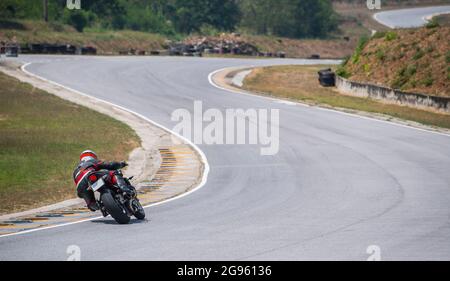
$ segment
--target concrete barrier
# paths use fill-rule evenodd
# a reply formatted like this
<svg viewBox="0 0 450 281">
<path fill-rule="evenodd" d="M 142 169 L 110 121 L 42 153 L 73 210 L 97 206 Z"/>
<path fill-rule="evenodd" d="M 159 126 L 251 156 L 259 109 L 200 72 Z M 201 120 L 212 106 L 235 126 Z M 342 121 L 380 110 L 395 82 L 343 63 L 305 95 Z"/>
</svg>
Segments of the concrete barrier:
<svg viewBox="0 0 450 281">
<path fill-rule="evenodd" d="M 388 103 L 411 106 L 420 109 L 437 111 L 450 114 L 450 97 L 439 97 L 416 93 L 410 93 L 392 89 L 390 88 L 377 85 L 363 83 L 351 81 L 338 76 L 336 78 L 336 86 L 339 91 L 345 94 L 355 96 L 366 98 L 371 98 L 384 101 Z"/>
</svg>

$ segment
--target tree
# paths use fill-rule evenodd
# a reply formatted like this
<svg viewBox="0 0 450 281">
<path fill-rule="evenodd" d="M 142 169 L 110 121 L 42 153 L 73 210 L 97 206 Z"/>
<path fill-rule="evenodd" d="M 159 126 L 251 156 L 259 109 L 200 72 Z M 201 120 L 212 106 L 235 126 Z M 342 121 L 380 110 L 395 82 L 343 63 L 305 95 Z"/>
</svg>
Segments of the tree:
<svg viewBox="0 0 450 281">
<path fill-rule="evenodd" d="M 87 26 L 89 22 L 88 17 L 89 17 L 88 12 L 81 10 L 77 10 L 75 11 L 66 11 L 64 15 L 64 21 L 68 24 L 72 26 L 79 32 L 83 32 L 83 29 Z"/>
<path fill-rule="evenodd" d="M 48 0 L 43 0 L 43 13 L 44 21 L 47 22 L 48 22 Z"/>
<path fill-rule="evenodd" d="M 71 11 L 65 8 L 66 0 L 48 0 L 49 21 L 63 21 L 75 26 L 79 30 L 83 30 L 85 26 L 97 26 L 102 28 L 119 29 L 125 28 L 171 35 L 177 32 L 186 34 L 207 30 L 213 33 L 219 31 L 232 31 L 237 27 L 241 28 L 255 34 L 264 34 L 298 38 L 311 37 L 325 37 L 328 33 L 336 28 L 336 18 L 330 0 L 82 0 L 82 11 Z M 18 0 L 0 0 L 0 15 L 2 19 L 17 18 L 38 19 L 42 17 L 42 1 Z"/>
<path fill-rule="evenodd" d="M 38 19 L 42 19 L 42 6 L 43 2 L 41 1 L 14 0 L 0 0 L 0 15 L 2 19 L 12 19 L 16 18 L 21 19 L 27 18 Z"/>
<path fill-rule="evenodd" d="M 175 0 L 168 6 L 174 10 L 168 15 L 175 25 L 176 30 L 183 33 L 190 33 L 194 31 L 199 31 L 203 25 L 209 25 L 219 30 L 230 31 L 234 29 L 239 20 L 239 7 L 236 0 Z"/>
<path fill-rule="evenodd" d="M 240 5 L 242 16 L 241 27 L 251 32 L 258 34 L 265 34 L 292 37 L 324 37 L 330 31 L 336 28 L 336 19 L 330 1 L 326 0 L 260 0 L 256 1 L 252 0 L 241 0 Z"/>
</svg>

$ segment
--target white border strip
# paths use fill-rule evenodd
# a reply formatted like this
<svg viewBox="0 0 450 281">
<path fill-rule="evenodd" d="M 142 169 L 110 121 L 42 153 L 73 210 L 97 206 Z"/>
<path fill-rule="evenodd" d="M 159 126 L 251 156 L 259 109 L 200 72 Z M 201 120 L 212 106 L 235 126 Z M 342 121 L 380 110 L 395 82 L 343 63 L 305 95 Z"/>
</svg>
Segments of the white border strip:
<svg viewBox="0 0 450 281">
<path fill-rule="evenodd" d="M 376 13 L 372 15 L 373 19 L 378 22 L 378 23 L 392 29 L 396 28 L 395 27 L 395 26 L 387 24 L 388 23 L 383 23 L 380 19 L 379 21 L 378 15 L 384 12 L 378 12 L 380 13 Z"/>
<path fill-rule="evenodd" d="M 229 69 L 235 71 L 233 70 L 239 71 L 239 69 L 234 69 L 234 67 L 227 67 L 214 71 L 208 75 L 208 80 L 211 85 L 218 89 L 238 94 L 243 95 L 265 99 L 269 101 L 280 103 L 281 102 L 286 102 L 286 100 L 271 97 L 254 94 L 243 90 L 241 91 L 223 87 L 217 84 L 213 81 L 213 77 L 218 73 Z M 258 66 L 247 66 L 243 67 L 238 67 L 243 70 L 246 69 L 253 69 L 257 67 Z M 302 106 L 306 107 L 310 107 L 310 105 L 296 102 L 292 102 L 293 104 Z"/>
<path fill-rule="evenodd" d="M 155 126 L 177 137 L 182 140 L 189 145 L 195 149 L 200 156 L 202 162 L 204 166 L 204 169 L 201 182 L 194 188 L 186 192 L 175 197 L 171 198 L 155 203 L 150 204 L 143 207 L 146 208 L 155 207 L 164 204 L 177 200 L 189 195 L 198 190 L 202 188 L 207 182 L 208 175 L 210 170 L 209 164 L 205 155 L 201 149 L 188 139 L 155 122 L 140 114 L 131 110 L 107 101 L 98 98 L 81 92 L 42 77 L 28 71 L 25 68 L 33 63 L 27 63 L 21 66 L 21 70 L 25 73 L 31 76 L 52 84 L 58 86 L 86 97 L 91 98 L 99 102 L 105 103 L 109 105 L 125 111 L 145 120 Z M 19 235 L 66 226 L 77 224 L 85 222 L 97 220 L 103 218 L 103 216 L 99 216 L 83 220 L 67 223 L 45 227 L 22 231 L 20 232 L 2 235 L 0 235 L 0 238 Z"/>
<path fill-rule="evenodd" d="M 406 128 L 412 129 L 424 132 L 431 133 L 443 136 L 450 137 L 450 134 L 424 129 L 397 123 L 395 122 L 383 120 L 371 117 L 358 115 L 359 114 L 345 112 L 335 109 L 326 108 L 318 106 L 312 106 L 299 102 L 289 101 L 290 103 L 301 106 L 306 107 L 314 108 L 320 110 L 331 112 L 362 119 L 374 121 L 401 127 Z M 222 90 L 238 94 L 241 94 L 261 98 L 279 103 L 281 102 L 285 102 L 286 100 L 278 98 L 268 97 L 255 94 L 245 91 L 240 91 L 226 88 L 216 84 L 213 79 L 214 75 L 220 72 L 227 70 L 227 69 L 236 70 L 231 67 L 220 69 L 209 74 L 208 79 L 210 84 L 215 87 Z M 242 67 L 245 69 L 250 67 Z M 251 67 L 255 69 L 255 66 Z"/>
</svg>

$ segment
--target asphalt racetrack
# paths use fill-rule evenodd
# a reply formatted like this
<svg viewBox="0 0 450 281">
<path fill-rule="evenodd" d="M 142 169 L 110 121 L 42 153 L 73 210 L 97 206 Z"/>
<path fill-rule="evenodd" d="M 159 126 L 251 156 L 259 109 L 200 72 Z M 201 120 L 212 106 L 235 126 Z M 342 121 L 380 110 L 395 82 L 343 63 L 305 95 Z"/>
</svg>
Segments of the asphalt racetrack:
<svg viewBox="0 0 450 281">
<path fill-rule="evenodd" d="M 434 15 L 450 13 L 450 5 L 446 5 L 442 6 L 438 6 L 419 8 L 413 8 L 397 10 L 385 11 L 375 14 L 374 18 L 381 23 L 391 28 L 408 28 L 419 27 L 424 25 L 428 22 L 427 18 Z"/>
<path fill-rule="evenodd" d="M 67 246 L 74 245 L 81 247 L 81 260 L 365 260 L 371 255 L 366 251 L 372 244 L 380 249 L 382 260 L 450 260 L 450 140 L 449 136 L 324 109 L 274 101 L 259 97 L 228 92 L 214 87 L 209 83 L 208 75 L 215 70 L 231 66 L 318 63 L 305 60 L 269 60 L 155 57 L 88 57 L 22 56 L 21 60 L 33 63 L 27 67 L 28 71 L 64 85 L 135 111 L 168 128 L 173 128 L 176 123 L 171 121 L 172 111 L 181 108 L 192 110 L 195 101 L 202 101 L 204 110 L 214 108 L 223 111 L 227 108 L 280 109 L 280 151 L 274 156 L 261 156 L 259 145 L 198 145 L 209 161 L 210 172 L 206 183 L 201 189 L 181 199 L 146 209 L 149 222 L 118 225 L 108 218 L 19 235 L 0 238 L 0 260 L 67 260 Z"/>
</svg>

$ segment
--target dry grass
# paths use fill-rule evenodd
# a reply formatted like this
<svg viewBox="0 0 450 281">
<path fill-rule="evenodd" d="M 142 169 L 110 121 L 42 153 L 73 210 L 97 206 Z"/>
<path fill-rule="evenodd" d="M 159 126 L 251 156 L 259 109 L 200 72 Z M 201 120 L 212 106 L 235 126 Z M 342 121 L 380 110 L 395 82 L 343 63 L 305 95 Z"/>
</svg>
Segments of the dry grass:
<svg viewBox="0 0 450 281">
<path fill-rule="evenodd" d="M 96 150 L 102 158 L 122 160 L 127 158 L 129 152 L 139 145 L 139 139 L 132 129 L 126 125 L 106 116 L 63 100 L 3 74 L 0 74 L 0 96 L 1 100 L 0 107 L 0 214 L 15 212 L 46 205 L 75 197 L 75 189 L 72 178 L 72 173 L 77 161 L 80 152 L 88 148 Z"/>
<path fill-rule="evenodd" d="M 78 32 L 73 28 L 69 26 L 55 23 L 46 23 L 39 21 L 23 20 L 25 21 L 7 22 L 0 23 L 0 41 L 8 42 L 15 41 L 20 44 L 31 43 L 47 43 L 80 45 L 97 47 L 98 54 L 117 54 L 121 51 L 127 51 L 131 48 L 148 51 L 163 49 L 165 44 L 166 38 L 160 35 L 143 32 L 131 31 L 126 30 L 122 31 L 97 30 L 88 28 L 82 33 Z"/>
<path fill-rule="evenodd" d="M 309 103 L 325 105 L 336 107 L 382 114 L 388 115 L 402 119 L 409 120 L 424 124 L 446 128 L 450 128 L 450 115 L 435 113 L 403 106 L 386 104 L 367 98 L 362 98 L 343 95 L 329 88 L 321 87 L 318 81 L 317 71 L 328 66 L 277 66 L 261 68 L 255 70 L 244 80 L 244 88 L 250 91 L 262 93 L 267 95 L 301 101 Z"/>
<path fill-rule="evenodd" d="M 441 26 L 450 26 L 450 14 L 443 14 L 445 15 L 440 15 L 433 18 L 433 20 L 434 20 Z"/>
<path fill-rule="evenodd" d="M 357 42 L 358 38 L 355 37 L 348 41 L 341 39 L 296 39 L 282 38 L 271 36 L 259 36 L 243 35 L 242 39 L 258 47 L 260 51 L 276 53 L 276 52 L 281 51 L 285 52 L 288 57 L 292 57 L 307 58 L 315 54 L 319 54 L 323 58 L 342 58 L 352 54 Z"/>
</svg>

